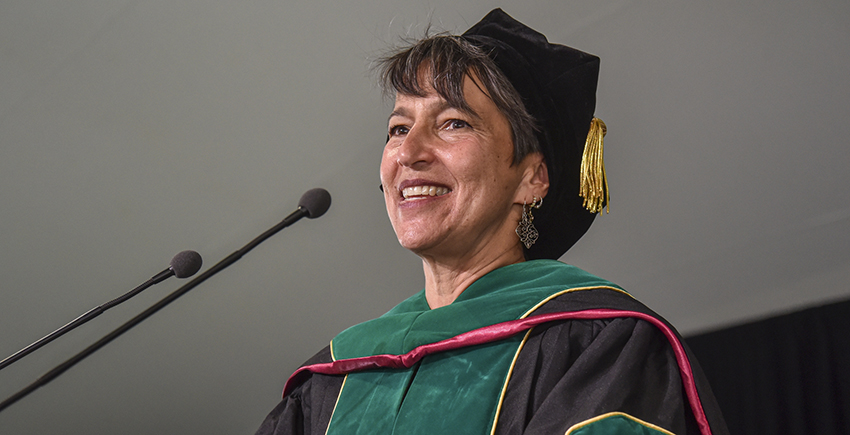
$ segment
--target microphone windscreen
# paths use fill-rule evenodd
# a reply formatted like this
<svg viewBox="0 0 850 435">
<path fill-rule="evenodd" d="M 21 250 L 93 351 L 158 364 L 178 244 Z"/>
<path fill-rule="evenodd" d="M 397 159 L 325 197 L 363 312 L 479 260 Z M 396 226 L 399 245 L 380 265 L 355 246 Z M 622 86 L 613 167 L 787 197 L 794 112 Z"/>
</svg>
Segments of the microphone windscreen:
<svg viewBox="0 0 850 435">
<path fill-rule="evenodd" d="M 308 218 L 316 218 L 322 216 L 329 208 L 331 204 L 331 198 L 329 193 L 327 190 L 320 188 L 314 188 L 304 193 L 299 202 L 299 207 L 306 210 Z"/>
<path fill-rule="evenodd" d="M 184 278 L 192 276 L 199 271 L 202 265 L 202 259 L 199 253 L 191 250 L 187 250 L 179 253 L 172 258 L 170 265 L 171 268 L 177 278 Z"/>
</svg>

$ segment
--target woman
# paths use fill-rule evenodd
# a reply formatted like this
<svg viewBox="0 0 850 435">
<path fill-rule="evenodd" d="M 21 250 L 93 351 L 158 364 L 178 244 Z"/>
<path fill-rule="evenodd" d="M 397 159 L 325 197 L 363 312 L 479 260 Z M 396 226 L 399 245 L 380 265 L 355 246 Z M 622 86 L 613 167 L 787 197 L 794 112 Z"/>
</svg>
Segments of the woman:
<svg viewBox="0 0 850 435">
<path fill-rule="evenodd" d="M 554 43 L 496 9 L 462 36 L 437 36 L 424 39 L 383 61 L 384 83 L 396 92 L 395 106 L 389 118 L 388 137 L 381 164 L 381 183 L 390 220 L 401 244 L 422 258 L 426 288 L 381 317 L 345 330 L 288 380 L 283 400 L 262 425 L 258 434 L 326 433 L 330 434 L 443 433 L 509 434 L 592 433 L 727 433 L 710 391 L 688 357 L 672 327 L 615 285 L 556 260 L 584 233 L 607 199 L 601 164 L 602 122 L 593 118 L 598 58 Z"/>
</svg>

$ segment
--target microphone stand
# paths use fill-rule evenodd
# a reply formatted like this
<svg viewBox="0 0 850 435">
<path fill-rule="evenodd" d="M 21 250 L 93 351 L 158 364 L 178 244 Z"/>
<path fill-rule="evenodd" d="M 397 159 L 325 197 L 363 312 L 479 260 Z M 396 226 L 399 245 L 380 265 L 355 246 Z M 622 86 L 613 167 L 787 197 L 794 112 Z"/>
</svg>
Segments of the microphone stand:
<svg viewBox="0 0 850 435">
<path fill-rule="evenodd" d="M 73 357 L 53 369 L 22 390 L 0 403 L 0 412 L 16 402 L 57 377 L 93 353 L 169 304 L 198 285 L 235 262 L 248 252 L 264 241 L 284 228 L 294 223 L 305 216 L 310 216 L 310 212 L 304 207 L 299 205 L 297 209 L 276 225 L 259 236 L 237 251 L 231 254 L 194 279 L 187 283 L 132 319 L 122 325 Z"/>
<path fill-rule="evenodd" d="M 0 370 L 6 367 L 79 326 L 95 318 L 110 308 L 123 302 L 131 298 L 146 289 L 174 275 L 173 269 L 166 269 L 129 292 L 115 299 L 104 304 L 91 309 L 70 322 L 33 343 L 23 348 L 17 352 L 0 361 Z"/>
</svg>

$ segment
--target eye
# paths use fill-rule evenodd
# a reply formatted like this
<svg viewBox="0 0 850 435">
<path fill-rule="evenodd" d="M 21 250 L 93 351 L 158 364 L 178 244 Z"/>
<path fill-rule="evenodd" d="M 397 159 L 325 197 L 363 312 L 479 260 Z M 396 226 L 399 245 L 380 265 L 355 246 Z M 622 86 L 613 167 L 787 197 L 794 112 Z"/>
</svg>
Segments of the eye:
<svg viewBox="0 0 850 435">
<path fill-rule="evenodd" d="M 390 136 L 397 136 L 407 134 L 409 131 L 408 127 L 404 125 L 396 125 L 390 127 L 388 132 Z"/>
<path fill-rule="evenodd" d="M 471 126 L 466 121 L 458 119 L 452 119 L 447 121 L 444 125 L 445 130 L 446 129 L 456 129 L 471 128 Z"/>
</svg>

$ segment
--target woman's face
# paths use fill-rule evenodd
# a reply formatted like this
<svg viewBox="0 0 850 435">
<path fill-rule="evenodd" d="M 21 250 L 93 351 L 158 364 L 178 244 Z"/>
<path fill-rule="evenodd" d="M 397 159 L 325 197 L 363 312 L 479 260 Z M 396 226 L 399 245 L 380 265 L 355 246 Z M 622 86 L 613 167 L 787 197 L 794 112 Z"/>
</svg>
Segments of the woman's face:
<svg viewBox="0 0 850 435">
<path fill-rule="evenodd" d="M 389 122 L 389 140 L 385 147 L 381 165 L 381 177 L 388 214 L 401 245 L 422 256 L 465 256 L 499 245 L 493 243 L 519 244 L 514 231 L 519 219 L 523 200 L 530 201 L 532 195 L 520 187 L 529 158 L 512 167 L 513 147 L 511 131 L 508 121 L 487 95 L 483 93 L 472 79 L 467 77 L 464 83 L 464 95 L 474 114 L 452 107 L 432 89 L 423 97 L 398 95 Z"/>
</svg>

